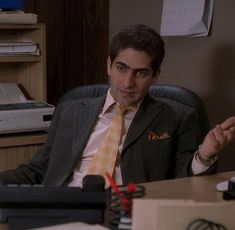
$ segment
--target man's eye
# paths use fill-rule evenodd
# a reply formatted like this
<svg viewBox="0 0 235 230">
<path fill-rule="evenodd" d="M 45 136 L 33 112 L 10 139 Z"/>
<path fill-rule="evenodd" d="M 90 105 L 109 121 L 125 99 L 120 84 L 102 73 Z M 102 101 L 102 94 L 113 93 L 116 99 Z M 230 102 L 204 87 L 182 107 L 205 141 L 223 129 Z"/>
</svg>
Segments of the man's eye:
<svg viewBox="0 0 235 230">
<path fill-rule="evenodd" d="M 118 64 L 117 69 L 118 71 L 122 72 L 126 72 L 127 70 L 128 69 L 124 66 L 119 66 Z"/>
<path fill-rule="evenodd" d="M 149 72 L 145 71 L 137 71 L 136 74 L 137 77 L 142 77 L 140 78 L 145 77 L 149 75 Z"/>
</svg>

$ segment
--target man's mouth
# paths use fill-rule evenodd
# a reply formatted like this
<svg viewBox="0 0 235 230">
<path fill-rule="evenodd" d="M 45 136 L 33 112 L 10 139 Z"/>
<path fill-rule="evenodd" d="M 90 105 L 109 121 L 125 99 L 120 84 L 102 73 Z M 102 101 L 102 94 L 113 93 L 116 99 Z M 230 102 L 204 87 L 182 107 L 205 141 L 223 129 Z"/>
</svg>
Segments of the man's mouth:
<svg viewBox="0 0 235 230">
<path fill-rule="evenodd" d="M 121 90 L 120 92 L 123 94 L 127 94 L 132 95 L 130 94 L 135 94 L 137 92 L 131 91 L 125 91 Z"/>
</svg>

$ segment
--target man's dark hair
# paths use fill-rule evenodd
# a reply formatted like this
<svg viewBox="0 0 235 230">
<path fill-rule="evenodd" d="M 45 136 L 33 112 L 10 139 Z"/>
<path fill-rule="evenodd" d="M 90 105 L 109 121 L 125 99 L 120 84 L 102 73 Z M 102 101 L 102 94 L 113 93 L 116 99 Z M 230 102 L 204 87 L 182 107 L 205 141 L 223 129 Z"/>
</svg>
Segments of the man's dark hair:
<svg viewBox="0 0 235 230">
<path fill-rule="evenodd" d="M 109 55 L 112 63 L 114 60 L 118 55 L 121 50 L 128 48 L 132 48 L 139 51 L 143 51 L 147 53 L 151 58 L 152 62 L 151 66 L 154 74 L 155 72 L 159 70 L 163 59 L 165 54 L 164 42 L 160 35 L 159 36 L 158 32 L 149 27 L 145 25 L 140 24 L 136 24 L 121 28 L 113 37 L 111 41 Z"/>
</svg>

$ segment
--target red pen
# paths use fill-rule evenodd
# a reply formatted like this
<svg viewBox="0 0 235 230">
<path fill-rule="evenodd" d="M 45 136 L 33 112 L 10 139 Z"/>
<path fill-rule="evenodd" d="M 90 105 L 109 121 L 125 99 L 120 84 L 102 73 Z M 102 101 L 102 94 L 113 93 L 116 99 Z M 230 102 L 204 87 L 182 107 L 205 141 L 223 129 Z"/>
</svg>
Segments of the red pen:
<svg viewBox="0 0 235 230">
<path fill-rule="evenodd" d="M 118 188 L 115 182 L 112 178 L 110 174 L 109 173 L 105 173 L 105 175 L 109 181 L 111 187 L 113 191 L 114 192 L 118 194 L 120 198 L 121 193 Z"/>
</svg>

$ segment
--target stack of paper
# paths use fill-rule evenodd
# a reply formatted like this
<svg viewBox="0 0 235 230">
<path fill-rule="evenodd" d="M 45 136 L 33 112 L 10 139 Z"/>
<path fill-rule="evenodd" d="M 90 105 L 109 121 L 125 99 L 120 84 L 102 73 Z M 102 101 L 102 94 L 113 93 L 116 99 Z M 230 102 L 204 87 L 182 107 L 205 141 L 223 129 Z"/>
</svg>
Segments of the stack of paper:
<svg viewBox="0 0 235 230">
<path fill-rule="evenodd" d="M 31 40 L 20 40 L 22 41 L 7 40 L 1 41 L 0 39 L 0 54 L 1 56 L 6 55 L 39 55 L 39 49 L 38 44 L 35 43 Z"/>
</svg>

